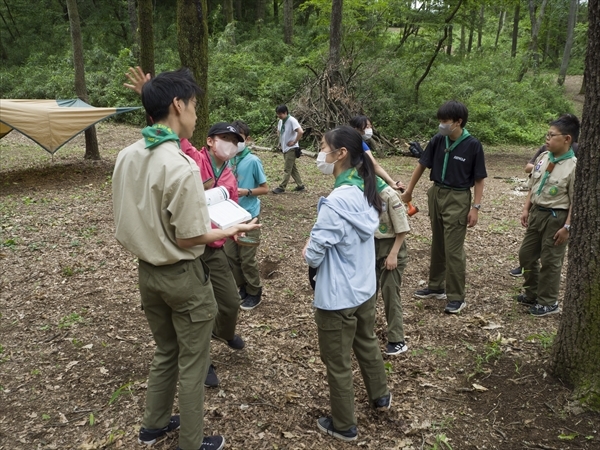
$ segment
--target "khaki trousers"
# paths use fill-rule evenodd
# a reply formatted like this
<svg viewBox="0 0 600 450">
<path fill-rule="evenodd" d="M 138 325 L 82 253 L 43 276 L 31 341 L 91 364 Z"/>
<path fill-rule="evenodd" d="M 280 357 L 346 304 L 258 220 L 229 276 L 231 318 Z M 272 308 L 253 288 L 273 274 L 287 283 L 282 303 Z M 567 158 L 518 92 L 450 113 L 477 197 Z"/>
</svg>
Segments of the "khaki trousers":
<svg viewBox="0 0 600 450">
<path fill-rule="evenodd" d="M 299 171 L 298 171 L 296 163 L 295 149 L 293 148 L 284 153 L 283 152 L 284 162 L 284 176 L 282 181 L 279 186 L 282 189 L 286 189 L 288 183 L 291 176 L 294 180 L 297 186 L 303 186 Z"/>
<path fill-rule="evenodd" d="M 467 219 L 471 204 L 471 190 L 455 190 L 443 188 L 433 185 L 428 191 L 428 203 L 432 232 L 430 270 L 428 288 L 434 290 L 445 289 L 448 301 L 464 301 L 465 297 L 466 267 L 466 256 L 464 250 L 464 244 L 467 228 Z"/>
<path fill-rule="evenodd" d="M 537 303 L 546 306 L 554 305 L 558 300 L 562 266 L 566 249 L 567 243 L 558 246 L 554 245 L 554 234 L 563 227 L 569 212 L 565 210 L 554 210 L 556 217 L 549 211 L 540 211 L 536 205 L 531 208 L 528 220 L 528 225 L 519 253 L 520 264 L 523 269 L 524 287 L 527 298 L 532 300 L 536 299 Z M 541 260 L 541 269 L 538 261 Z"/>
<path fill-rule="evenodd" d="M 358 307 L 334 311 L 316 309 L 315 320 L 318 327 L 318 338 L 321 359 L 326 366 L 330 395 L 331 410 L 334 428 L 344 431 L 356 425 L 354 410 L 354 395 L 351 356 L 351 349 L 353 350 L 359 365 L 364 383 L 371 403 L 389 393 L 383 360 L 378 341 L 374 332 L 376 295 Z"/>
<path fill-rule="evenodd" d="M 156 348 L 150 371 L 146 396 L 146 403 L 142 426 L 147 429 L 161 429 L 169 424 L 178 379 L 179 377 L 179 407 L 181 423 L 179 442 L 181 448 L 196 449 L 201 446 L 203 438 L 203 421 L 204 381 L 208 368 L 211 333 L 217 309 L 207 269 L 198 258 L 166 266 L 155 266 L 139 260 L 139 285 L 143 309 L 156 344 Z"/>
<path fill-rule="evenodd" d="M 232 239 L 228 239 L 224 247 L 235 281 L 238 287 L 245 287 L 246 292 L 251 295 L 256 295 L 261 291 L 262 285 L 258 263 L 256 256 L 258 247 L 245 246 L 239 245 Z M 260 240 L 261 233 L 260 228 L 245 233 L 247 236 L 255 239 Z"/>
<path fill-rule="evenodd" d="M 239 308 L 241 301 L 233 275 L 223 248 L 215 248 L 206 246 L 204 254 L 200 257 L 206 264 L 210 270 L 212 287 L 218 308 L 218 312 L 214 324 L 214 334 L 222 339 L 229 340 L 233 339 L 235 332 L 239 312 Z"/>
<path fill-rule="evenodd" d="M 403 316 L 401 301 L 400 289 L 402 281 L 402 276 L 408 262 L 408 258 L 406 240 L 404 240 L 398 253 L 396 270 L 387 270 L 385 267 L 385 262 L 395 241 L 395 238 L 385 238 L 383 239 L 375 239 L 376 253 L 376 263 L 377 285 L 381 292 L 384 304 L 387 326 L 387 341 L 395 343 L 404 341 Z"/>
</svg>

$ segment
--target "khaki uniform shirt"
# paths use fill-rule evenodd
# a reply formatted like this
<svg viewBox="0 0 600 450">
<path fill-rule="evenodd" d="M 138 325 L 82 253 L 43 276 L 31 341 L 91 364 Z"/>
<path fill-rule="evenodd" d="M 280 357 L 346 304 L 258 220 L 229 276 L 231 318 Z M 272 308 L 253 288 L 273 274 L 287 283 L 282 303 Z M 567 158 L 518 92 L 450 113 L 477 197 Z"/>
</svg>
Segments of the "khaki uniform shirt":
<svg viewBox="0 0 600 450">
<path fill-rule="evenodd" d="M 182 152 L 175 141 L 168 141 L 151 150 L 145 149 L 145 143 L 142 139 L 121 151 L 118 155 L 112 179 L 113 197 L 113 207 L 117 240 L 128 250 L 142 260 L 157 266 L 173 264 L 181 260 L 192 260 L 204 253 L 204 246 L 197 246 L 187 249 L 182 249 L 177 245 L 176 238 L 185 239 L 205 234 L 211 229 L 202 182 L 197 164 Z"/>
<path fill-rule="evenodd" d="M 379 218 L 380 224 L 375 233 L 375 238 L 379 239 L 386 238 L 393 238 L 397 234 L 410 231 L 405 207 L 396 191 L 387 185 L 379 194 L 383 201 L 383 210 Z"/>
<path fill-rule="evenodd" d="M 573 201 L 575 170 L 577 160 L 575 157 L 556 163 L 554 168 L 547 178 L 541 193 L 538 196 L 538 189 L 549 162 L 548 152 L 544 152 L 536 159 L 534 169 L 527 185 L 531 191 L 531 200 L 532 204 L 540 207 L 556 209 L 569 209 Z"/>
</svg>

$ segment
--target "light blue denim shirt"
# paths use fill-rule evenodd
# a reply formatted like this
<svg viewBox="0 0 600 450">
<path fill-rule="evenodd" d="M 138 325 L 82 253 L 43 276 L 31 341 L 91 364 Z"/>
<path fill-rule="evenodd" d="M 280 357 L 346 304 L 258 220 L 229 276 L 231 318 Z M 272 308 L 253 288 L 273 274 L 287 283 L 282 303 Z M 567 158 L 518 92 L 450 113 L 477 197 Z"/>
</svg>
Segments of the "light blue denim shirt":
<svg viewBox="0 0 600 450">
<path fill-rule="evenodd" d="M 380 223 L 377 211 L 369 205 L 362 191 L 356 186 L 343 185 L 333 190 L 327 198 L 322 197 L 318 203 L 318 217 L 310 235 L 310 239 L 306 252 L 306 260 L 309 266 L 318 268 L 313 306 L 326 310 L 339 310 L 358 306 L 372 297 L 376 290 L 374 233 Z"/>
</svg>

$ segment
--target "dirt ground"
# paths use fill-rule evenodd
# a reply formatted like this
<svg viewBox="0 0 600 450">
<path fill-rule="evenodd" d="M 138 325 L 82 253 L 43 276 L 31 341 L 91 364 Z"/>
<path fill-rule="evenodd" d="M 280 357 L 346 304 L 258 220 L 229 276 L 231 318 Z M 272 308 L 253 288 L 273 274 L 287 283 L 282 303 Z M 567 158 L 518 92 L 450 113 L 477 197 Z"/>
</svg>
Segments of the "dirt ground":
<svg viewBox="0 0 600 450">
<path fill-rule="evenodd" d="M 319 357 L 307 270 L 300 253 L 315 219 L 317 199 L 331 190 L 333 178 L 319 174 L 313 159 L 303 156 L 298 163 L 308 191 L 262 197 L 263 237 L 259 257 L 265 288 L 263 303 L 253 311 L 240 313 L 238 331 L 248 345 L 239 352 L 213 340 L 211 352 L 221 383 L 219 388 L 206 390 L 205 433 L 225 435 L 228 449 L 335 449 L 357 447 L 375 449 L 600 449 L 600 417 L 571 406 L 569 389 L 549 373 L 550 346 L 562 315 L 534 319 L 510 298 L 519 291 L 520 282 L 507 274 L 518 263 L 516 257 L 523 232 L 518 220 L 525 194 L 519 190 L 524 165 L 535 148 L 486 148 L 488 175 L 479 223 L 467 232 L 467 307 L 461 315 L 444 315 L 442 301 L 413 299 L 412 292 L 427 281 L 430 239 L 426 201 L 427 177 L 416 188 L 415 203 L 422 210 L 410 220 L 412 231 L 408 239 L 410 261 L 401 287 L 408 352 L 396 357 L 384 357 L 394 399 L 391 411 L 379 415 L 370 410 L 359 370 L 354 371 L 359 440 L 348 445 L 317 433 L 316 419 L 329 411 L 325 371 Z M 1 183 L 0 198 L 0 449 L 138 449 L 137 439 L 145 398 L 146 380 L 155 345 L 140 307 L 136 260 L 114 240 L 110 177 L 117 151 L 138 138 L 137 129 L 103 123 L 98 130 L 103 161 L 84 161 L 81 136 L 56 154 L 54 160 L 15 131 L 0 142 Z M 406 181 L 417 161 L 405 156 L 380 160 L 389 173 Z M 283 161 L 279 154 L 260 152 L 271 188 L 281 179 Z M 376 331 L 383 348 L 386 342 L 385 317 L 379 300 Z M 174 449 L 178 446 L 175 432 L 153 448 Z"/>
</svg>

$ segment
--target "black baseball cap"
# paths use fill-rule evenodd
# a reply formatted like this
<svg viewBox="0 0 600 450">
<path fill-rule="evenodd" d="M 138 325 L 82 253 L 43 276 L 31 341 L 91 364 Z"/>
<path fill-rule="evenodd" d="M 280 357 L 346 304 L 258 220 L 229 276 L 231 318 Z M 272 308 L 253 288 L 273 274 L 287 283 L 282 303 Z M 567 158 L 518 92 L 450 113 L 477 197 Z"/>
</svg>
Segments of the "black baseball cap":
<svg viewBox="0 0 600 450">
<path fill-rule="evenodd" d="M 224 122 L 218 122 L 211 126 L 208 133 L 208 137 L 210 137 L 221 134 L 234 134 L 238 140 L 238 142 L 244 142 L 244 139 L 237 128 L 232 124 Z"/>
</svg>

